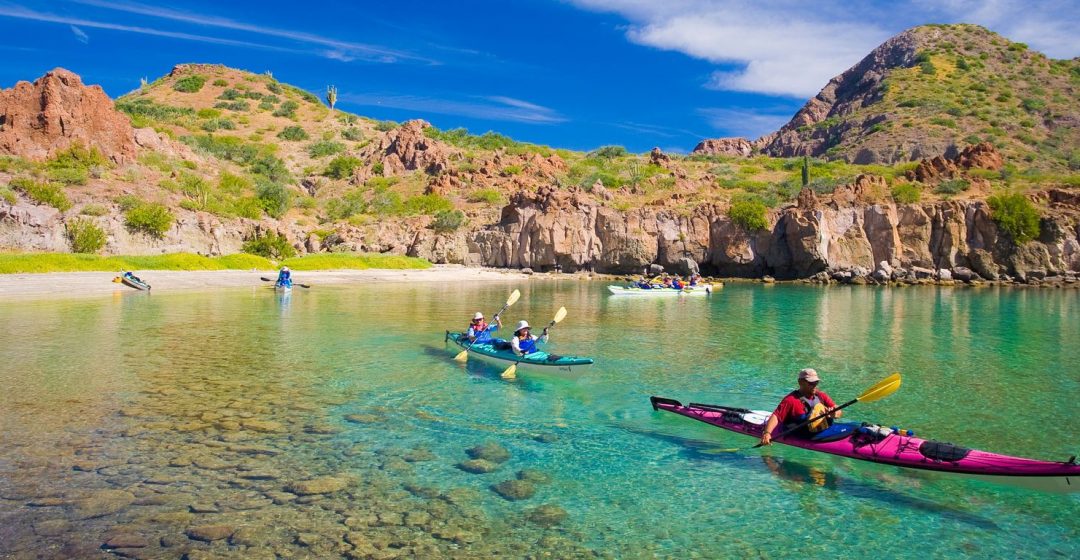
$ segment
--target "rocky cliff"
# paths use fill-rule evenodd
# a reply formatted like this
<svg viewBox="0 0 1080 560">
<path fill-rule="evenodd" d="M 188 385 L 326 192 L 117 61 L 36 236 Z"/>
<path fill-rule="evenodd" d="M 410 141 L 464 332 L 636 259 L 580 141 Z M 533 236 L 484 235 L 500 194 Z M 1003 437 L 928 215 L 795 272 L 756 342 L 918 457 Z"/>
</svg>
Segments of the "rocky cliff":
<svg viewBox="0 0 1080 560">
<path fill-rule="evenodd" d="M 113 163 L 127 163 L 134 160 L 136 149 L 134 131 L 128 118 L 115 110 L 113 102 L 99 86 L 84 86 L 78 75 L 58 67 L 31 83 L 19 82 L 13 88 L 0 91 L 0 154 L 20 156 L 33 160 L 42 160 L 75 144 L 96 148 Z"/>
</svg>

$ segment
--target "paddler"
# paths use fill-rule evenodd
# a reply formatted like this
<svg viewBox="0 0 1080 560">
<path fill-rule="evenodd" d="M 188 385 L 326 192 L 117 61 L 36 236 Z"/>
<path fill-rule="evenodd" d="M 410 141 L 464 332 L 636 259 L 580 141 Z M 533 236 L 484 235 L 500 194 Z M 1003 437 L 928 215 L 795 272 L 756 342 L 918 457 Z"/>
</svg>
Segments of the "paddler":
<svg viewBox="0 0 1080 560">
<path fill-rule="evenodd" d="M 489 324 L 485 320 L 483 313 L 478 311 L 475 314 L 466 333 L 467 338 L 474 343 L 481 343 L 491 341 L 492 337 L 491 333 L 497 330 L 502 326 L 499 315 L 494 315 L 494 323 Z"/>
<path fill-rule="evenodd" d="M 278 287 L 291 288 L 293 283 L 291 277 L 291 272 L 288 266 L 283 266 L 280 270 L 275 285 Z"/>
<path fill-rule="evenodd" d="M 843 411 L 835 410 L 836 404 L 826 393 L 816 388 L 821 379 L 814 368 L 803 368 L 798 375 L 799 389 L 785 396 L 768 419 L 764 432 L 760 440 L 761 445 L 770 445 L 772 438 L 772 433 L 778 425 L 795 425 L 828 413 L 827 415 L 799 430 L 794 435 L 809 436 L 826 428 L 830 425 L 833 418 L 839 418 Z"/>
<path fill-rule="evenodd" d="M 546 343 L 548 339 L 547 328 L 544 329 L 542 335 L 538 337 L 532 334 L 528 321 L 522 320 L 516 326 L 511 342 L 512 349 L 516 355 L 522 356 L 533 353 L 538 351 L 537 343 Z"/>
</svg>

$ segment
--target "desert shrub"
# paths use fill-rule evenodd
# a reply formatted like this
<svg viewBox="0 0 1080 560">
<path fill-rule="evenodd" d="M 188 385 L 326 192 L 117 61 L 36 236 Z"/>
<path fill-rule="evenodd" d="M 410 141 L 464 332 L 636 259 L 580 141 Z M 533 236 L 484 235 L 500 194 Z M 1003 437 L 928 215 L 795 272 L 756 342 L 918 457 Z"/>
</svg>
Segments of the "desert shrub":
<svg viewBox="0 0 1080 560">
<path fill-rule="evenodd" d="M 351 177 L 355 169 L 364 163 L 358 158 L 351 156 L 339 156 L 331 160 L 324 174 L 329 177 L 336 179 L 345 179 Z"/>
<path fill-rule="evenodd" d="M 132 194 L 124 194 L 116 197 L 114 200 L 121 210 L 126 212 L 126 211 L 143 204 L 143 200 L 137 196 Z"/>
<path fill-rule="evenodd" d="M 1021 105 L 1026 111 L 1031 112 L 1040 112 L 1045 110 L 1047 106 L 1045 101 L 1040 99 L 1028 98 L 1021 101 Z"/>
<path fill-rule="evenodd" d="M 628 155 L 628 153 L 625 147 L 616 145 L 610 145 L 601 147 L 587 154 L 587 157 L 592 158 L 596 158 L 611 159 Z"/>
<path fill-rule="evenodd" d="M 29 178 L 23 177 L 11 180 L 10 187 L 15 190 L 21 191 L 38 204 L 42 204 L 54 207 L 62 212 L 69 210 L 72 204 L 62 189 L 59 184 L 48 182 L 39 182 Z"/>
<path fill-rule="evenodd" d="M 250 104 L 246 101 L 234 101 L 230 102 L 220 102 L 214 105 L 215 108 L 224 109 L 237 112 L 245 112 L 250 110 Z"/>
<path fill-rule="evenodd" d="M 132 125 L 136 127 L 143 127 L 161 123 L 182 124 L 185 119 L 194 115 L 196 110 L 186 107 L 178 107 L 154 103 L 151 99 L 142 98 L 131 101 L 122 99 L 115 102 L 115 107 L 131 117 Z"/>
<path fill-rule="evenodd" d="M 282 94 L 283 90 L 279 83 L 273 81 L 266 83 L 267 90 L 275 94 Z"/>
<path fill-rule="evenodd" d="M 934 190 L 935 193 L 948 196 L 950 195 L 954 195 L 967 190 L 970 186 L 969 181 L 960 178 L 941 181 Z"/>
<path fill-rule="evenodd" d="M 396 192 L 390 190 L 385 186 L 380 185 L 375 188 L 367 206 L 366 212 L 379 216 L 385 216 L 398 215 L 403 213 L 403 204 L 400 195 Z"/>
<path fill-rule="evenodd" d="M 338 198 L 331 199 L 326 202 L 325 213 L 328 219 L 332 220 L 338 220 L 347 219 L 355 215 L 362 214 L 366 209 L 367 205 L 364 199 L 364 193 L 362 189 L 355 189 Z"/>
<path fill-rule="evenodd" d="M 219 78 L 220 79 L 215 79 L 212 84 L 213 85 L 219 87 L 223 87 L 228 86 L 228 82 L 226 80 Z"/>
<path fill-rule="evenodd" d="M 384 132 L 396 129 L 400 126 L 397 122 L 390 120 L 383 120 L 377 122 L 375 126 L 376 130 Z"/>
<path fill-rule="evenodd" d="M 341 131 L 341 135 L 344 139 L 352 141 L 359 141 L 363 139 L 363 132 L 360 128 L 356 127 L 350 127 Z"/>
<path fill-rule="evenodd" d="M 896 203 L 907 204 L 917 203 L 921 198 L 921 188 L 917 184 L 906 182 L 896 184 L 891 190 L 891 195 Z"/>
<path fill-rule="evenodd" d="M 284 183 L 292 180 L 291 174 L 283 161 L 275 156 L 268 154 L 263 154 L 250 163 L 250 170 L 255 174 L 260 175 L 273 182 L 280 183 Z"/>
<path fill-rule="evenodd" d="M 255 160 L 259 153 L 258 146 L 246 143 L 241 137 L 222 135 L 223 136 L 197 135 L 181 137 L 183 142 L 199 150 L 222 159 L 243 164 L 248 164 Z"/>
<path fill-rule="evenodd" d="M 173 89 L 179 92 L 191 93 L 198 92 L 202 88 L 206 81 L 205 76 L 195 75 L 191 75 L 178 79 L 173 85 Z"/>
<path fill-rule="evenodd" d="M 986 199 L 992 211 L 992 218 L 1000 229 L 1008 235 L 1017 243 L 1023 243 L 1037 237 L 1039 233 L 1040 215 L 1038 210 L 1028 198 L 1019 193 L 994 195 Z"/>
<path fill-rule="evenodd" d="M 235 100 L 240 98 L 242 94 L 239 90 L 230 88 L 223 91 L 217 98 L 221 100 L 230 101 Z"/>
<path fill-rule="evenodd" d="M 290 258 L 296 255 L 296 251 L 288 242 L 286 237 L 275 232 L 271 231 L 261 235 L 257 233 L 250 239 L 242 244 L 242 251 L 246 253 L 257 255 L 272 259 L 279 260 Z"/>
<path fill-rule="evenodd" d="M 504 167 L 501 172 L 503 176 L 511 176 L 520 174 L 523 170 L 523 167 L 520 165 L 512 164 Z"/>
<path fill-rule="evenodd" d="M 404 211 L 408 214 L 427 214 L 432 215 L 439 212 L 453 210 L 453 205 L 449 200 L 437 194 L 432 193 L 414 196 L 406 200 L 404 204 Z"/>
<path fill-rule="evenodd" d="M 310 144 L 307 150 L 310 157 L 313 158 L 321 158 L 336 154 L 344 151 L 345 145 L 339 142 L 323 140 Z"/>
<path fill-rule="evenodd" d="M 236 126 L 231 120 L 227 119 L 215 118 L 202 123 L 201 128 L 208 132 L 213 132 L 221 129 L 228 130 L 235 130 Z"/>
<path fill-rule="evenodd" d="M 755 197 L 741 197 L 732 201 L 728 214 L 732 222 L 749 232 L 766 229 L 769 226 L 766 218 L 767 206 Z"/>
<path fill-rule="evenodd" d="M 13 205 L 17 203 L 17 196 L 13 190 L 8 186 L 4 185 L 0 185 L 0 198 L 8 204 Z"/>
<path fill-rule="evenodd" d="M 381 162 L 377 162 L 372 165 L 371 169 L 373 174 L 378 175 L 382 175 L 384 172 L 384 164 Z"/>
<path fill-rule="evenodd" d="M 299 104 L 291 99 L 281 104 L 272 114 L 273 116 L 291 118 L 295 118 L 295 111 L 299 108 Z"/>
<path fill-rule="evenodd" d="M 76 218 L 65 225 L 65 233 L 71 245 L 72 251 L 76 253 L 97 253 L 105 246 L 107 239 L 105 232 L 90 219 Z"/>
<path fill-rule="evenodd" d="M 172 227 L 174 216 L 164 205 L 157 203 L 140 203 L 126 211 L 125 217 L 125 224 L 130 230 L 144 233 L 153 237 L 160 238 Z"/>
<path fill-rule="evenodd" d="M 204 119 L 211 119 L 220 117 L 222 113 L 220 110 L 211 108 L 206 108 L 196 111 L 196 117 Z"/>
<path fill-rule="evenodd" d="M 470 193 L 467 198 L 468 202 L 479 203 L 496 204 L 502 202 L 502 196 L 497 190 L 490 188 L 486 188 Z"/>
<path fill-rule="evenodd" d="M 87 148 L 78 143 L 66 149 L 55 154 L 46 164 L 46 171 L 51 179 L 68 184 L 85 184 L 91 175 L 97 176 L 101 169 L 109 167 L 110 163 L 96 147 Z"/>
<path fill-rule="evenodd" d="M 465 214 L 459 210 L 440 210 L 434 216 L 432 226 L 435 231 L 442 232 L 448 232 L 456 230 L 464 224 L 465 220 Z"/>
<path fill-rule="evenodd" d="M 270 111 L 274 109 L 275 105 L 269 101 L 263 100 L 258 106 L 259 110 Z"/>
<path fill-rule="evenodd" d="M 300 141 L 308 139 L 309 137 L 308 133 L 300 126 L 288 126 L 278 133 L 277 137 L 289 141 Z"/>
<path fill-rule="evenodd" d="M 105 206 L 98 204 L 86 204 L 80 211 L 80 215 L 93 216 L 104 216 L 109 212 Z"/>
</svg>

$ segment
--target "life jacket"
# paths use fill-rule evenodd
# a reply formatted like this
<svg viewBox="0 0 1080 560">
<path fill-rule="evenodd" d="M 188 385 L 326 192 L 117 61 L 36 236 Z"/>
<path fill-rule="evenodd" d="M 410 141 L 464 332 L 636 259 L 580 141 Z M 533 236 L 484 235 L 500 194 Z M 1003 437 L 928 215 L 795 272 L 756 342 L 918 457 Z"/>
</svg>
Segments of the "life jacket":
<svg viewBox="0 0 1080 560">
<path fill-rule="evenodd" d="M 475 342 L 485 342 L 491 340 L 491 336 L 488 330 L 490 326 L 486 321 L 476 325 L 470 325 L 469 329 L 466 333 L 471 335 L 475 340 Z"/>
<path fill-rule="evenodd" d="M 672 282 L 672 288 L 681 290 L 683 287 L 682 283 L 677 281 L 673 281 L 675 282 Z"/>
<path fill-rule="evenodd" d="M 535 352 L 538 350 L 536 341 L 531 335 L 523 340 L 519 339 L 519 348 L 523 354 L 530 354 Z"/>
<path fill-rule="evenodd" d="M 276 284 L 280 286 L 291 287 L 292 283 L 291 278 L 291 271 L 283 271 L 285 270 L 279 272 L 279 275 Z"/>
<path fill-rule="evenodd" d="M 815 394 L 814 398 L 808 399 L 800 395 L 799 399 L 803 404 L 808 413 L 797 416 L 797 423 L 801 423 L 813 418 L 817 418 L 804 428 L 811 433 L 817 433 L 829 427 L 830 425 L 830 419 L 823 415 L 827 412 L 827 408 L 820 397 Z"/>
</svg>

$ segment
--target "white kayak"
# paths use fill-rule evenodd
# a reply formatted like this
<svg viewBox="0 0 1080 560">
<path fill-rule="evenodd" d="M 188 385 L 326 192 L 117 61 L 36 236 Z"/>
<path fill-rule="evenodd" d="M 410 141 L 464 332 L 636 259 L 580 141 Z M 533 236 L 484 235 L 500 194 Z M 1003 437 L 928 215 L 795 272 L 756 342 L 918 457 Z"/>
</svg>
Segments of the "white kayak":
<svg viewBox="0 0 1080 560">
<path fill-rule="evenodd" d="M 706 295 L 723 287 L 723 284 L 718 283 L 716 284 L 702 284 L 692 287 L 686 287 L 680 290 L 671 288 L 658 288 L 646 289 L 635 287 L 609 285 L 608 290 L 614 295 L 653 296 L 689 296 Z"/>
</svg>

